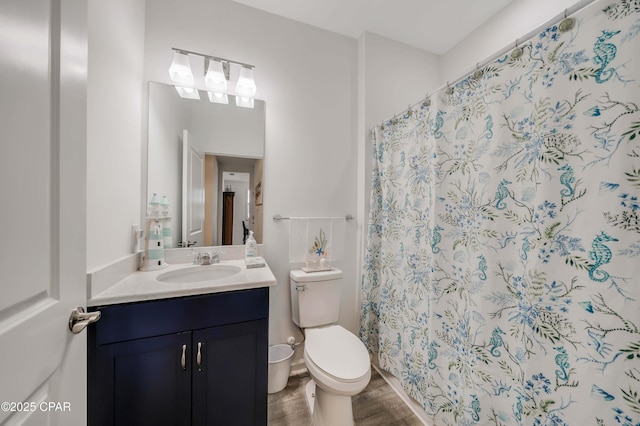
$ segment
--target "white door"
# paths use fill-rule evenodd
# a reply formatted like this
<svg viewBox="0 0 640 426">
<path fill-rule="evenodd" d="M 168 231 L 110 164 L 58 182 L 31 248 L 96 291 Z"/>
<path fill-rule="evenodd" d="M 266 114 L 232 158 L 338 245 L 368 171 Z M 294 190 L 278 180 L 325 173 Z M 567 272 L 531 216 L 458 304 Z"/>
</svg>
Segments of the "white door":
<svg viewBox="0 0 640 426">
<path fill-rule="evenodd" d="M 202 247 L 204 243 L 204 164 L 205 156 L 195 145 L 192 141 L 188 130 L 183 130 L 183 172 L 182 205 L 182 241 L 195 242 L 195 247 Z"/>
<path fill-rule="evenodd" d="M 237 176 L 247 179 L 245 180 L 235 181 L 233 188 L 236 195 L 234 198 L 233 233 L 232 242 L 235 245 L 243 245 L 244 232 L 243 223 L 249 229 L 253 230 L 253 227 L 248 218 L 248 211 L 249 201 L 248 197 L 249 185 L 249 174 L 245 173 L 236 173 Z"/>
<path fill-rule="evenodd" d="M 86 116 L 87 8 L 85 0 L 2 0 L 0 7 L 0 179 L 0 401 L 0 424 L 50 425 L 82 425 L 86 423 L 86 332 L 74 336 L 68 329 L 69 316 L 73 308 L 86 305 L 85 217 L 86 203 Z"/>
</svg>

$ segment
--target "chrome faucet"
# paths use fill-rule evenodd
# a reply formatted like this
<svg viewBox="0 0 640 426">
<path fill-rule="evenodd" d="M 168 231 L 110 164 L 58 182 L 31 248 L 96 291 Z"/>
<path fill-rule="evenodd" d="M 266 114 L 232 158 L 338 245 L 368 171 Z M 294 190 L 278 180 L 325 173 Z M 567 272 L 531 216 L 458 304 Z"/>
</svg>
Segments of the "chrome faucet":
<svg viewBox="0 0 640 426">
<path fill-rule="evenodd" d="M 207 252 L 197 252 L 194 257 L 194 264 L 203 265 L 209 265 L 221 262 L 220 261 L 219 253 L 215 251 L 211 253 Z"/>
</svg>

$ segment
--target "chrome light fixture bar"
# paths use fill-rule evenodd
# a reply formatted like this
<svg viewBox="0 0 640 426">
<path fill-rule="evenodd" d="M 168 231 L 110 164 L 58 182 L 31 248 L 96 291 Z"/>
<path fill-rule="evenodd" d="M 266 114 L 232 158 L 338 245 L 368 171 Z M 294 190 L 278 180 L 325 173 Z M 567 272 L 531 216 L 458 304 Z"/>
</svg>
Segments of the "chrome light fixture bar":
<svg viewBox="0 0 640 426">
<path fill-rule="evenodd" d="M 192 93 L 184 90 L 186 86 L 194 86 L 195 81 L 190 66 L 188 55 L 194 55 L 204 58 L 204 82 L 210 102 L 228 104 L 228 94 L 236 95 L 236 105 L 253 109 L 255 94 L 257 90 L 253 73 L 254 65 L 249 64 L 182 49 L 172 48 L 174 52 L 174 59 L 169 70 L 171 79 L 177 84 L 176 89 L 182 97 L 192 97 Z M 229 91 L 228 82 L 230 76 L 230 69 L 232 64 L 240 66 L 239 77 L 235 87 L 235 91 Z M 238 97 L 242 97 L 242 102 L 238 101 Z M 193 87 L 193 91 L 197 93 L 197 89 Z M 190 96 L 184 96 L 186 92 Z"/>
</svg>

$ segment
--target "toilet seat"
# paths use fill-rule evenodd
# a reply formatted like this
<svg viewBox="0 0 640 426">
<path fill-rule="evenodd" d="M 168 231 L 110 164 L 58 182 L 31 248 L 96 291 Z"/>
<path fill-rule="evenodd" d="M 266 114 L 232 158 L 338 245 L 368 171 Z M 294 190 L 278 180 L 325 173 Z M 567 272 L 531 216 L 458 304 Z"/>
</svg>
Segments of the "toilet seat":
<svg viewBox="0 0 640 426">
<path fill-rule="evenodd" d="M 339 325 L 324 326 L 305 330 L 306 339 L 305 344 L 305 350 L 308 360 L 312 362 L 314 366 L 330 377 L 337 381 L 346 383 L 359 381 L 370 374 L 370 361 L 368 352 L 362 342 L 353 334 Z"/>
</svg>

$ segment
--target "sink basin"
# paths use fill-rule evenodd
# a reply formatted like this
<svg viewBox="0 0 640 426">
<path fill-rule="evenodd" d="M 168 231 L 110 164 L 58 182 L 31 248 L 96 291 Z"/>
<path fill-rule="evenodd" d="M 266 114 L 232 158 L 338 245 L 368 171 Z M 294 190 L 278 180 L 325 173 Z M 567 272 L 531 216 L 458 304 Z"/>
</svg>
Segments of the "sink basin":
<svg viewBox="0 0 640 426">
<path fill-rule="evenodd" d="M 235 265 L 213 264 L 214 265 L 200 266 L 192 266 L 179 269 L 160 274 L 157 278 L 158 281 L 169 283 L 188 283 L 214 281 L 232 276 L 240 272 L 241 268 Z"/>
</svg>

